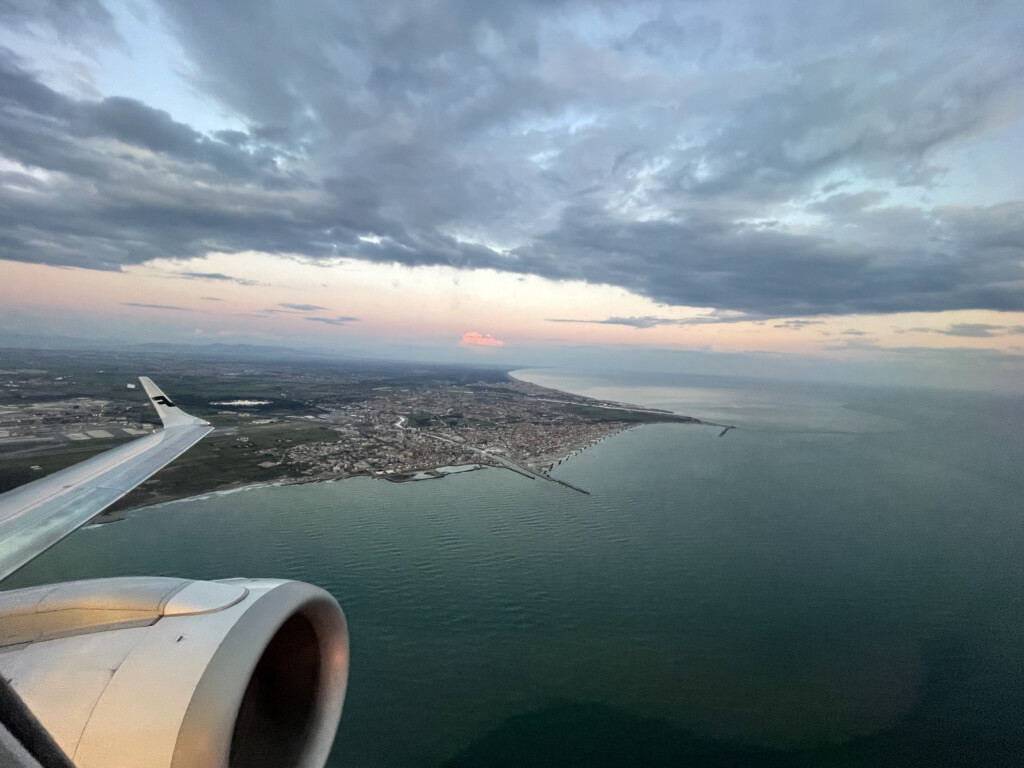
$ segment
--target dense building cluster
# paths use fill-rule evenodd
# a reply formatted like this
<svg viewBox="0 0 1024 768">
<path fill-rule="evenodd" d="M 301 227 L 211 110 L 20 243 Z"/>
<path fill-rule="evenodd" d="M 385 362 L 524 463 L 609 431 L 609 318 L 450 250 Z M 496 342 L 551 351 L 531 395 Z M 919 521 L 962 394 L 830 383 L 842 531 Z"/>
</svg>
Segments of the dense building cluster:
<svg viewBox="0 0 1024 768">
<path fill-rule="evenodd" d="M 321 442 L 299 445 L 288 449 L 284 461 L 301 466 L 300 475 L 318 479 L 350 476 L 360 474 L 372 474 L 398 477 L 423 470 L 469 463 L 480 463 L 480 458 L 466 447 L 434 439 L 418 430 L 384 426 L 367 431 L 354 428 L 338 428 L 337 442 Z M 266 453 L 272 457 L 276 452 L 271 450 Z"/>
<path fill-rule="evenodd" d="M 504 384 L 483 384 L 429 388 L 381 388 L 375 396 L 363 402 L 329 410 L 319 418 L 334 425 L 338 440 L 290 447 L 281 460 L 301 467 L 300 474 L 313 478 L 342 477 L 357 474 L 374 474 L 402 480 L 426 470 L 469 463 L 500 464 L 500 457 L 539 473 L 547 470 L 569 453 L 627 426 L 625 422 L 597 418 L 575 411 L 581 406 L 592 406 L 598 403 L 515 381 Z"/>
</svg>

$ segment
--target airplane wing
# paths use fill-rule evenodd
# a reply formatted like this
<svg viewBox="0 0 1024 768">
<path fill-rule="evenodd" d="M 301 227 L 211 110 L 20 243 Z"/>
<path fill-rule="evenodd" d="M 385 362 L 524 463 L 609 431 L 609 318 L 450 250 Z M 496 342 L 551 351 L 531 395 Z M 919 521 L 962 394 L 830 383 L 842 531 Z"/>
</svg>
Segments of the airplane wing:
<svg viewBox="0 0 1024 768">
<path fill-rule="evenodd" d="M 247 578 L 207 581 L 141 576 L 84 580 L 0 591 L 0 766 L 26 768 L 220 768 L 277 764 L 324 768 L 341 715 L 347 685 L 349 654 L 347 622 L 334 597 L 316 586 L 288 580 Z M 159 431 L 0 496 L 0 578 L 5 577 L 85 522 L 194 444 L 211 430 L 208 423 L 184 413 L 147 378 L 140 379 L 164 425 Z"/>
<path fill-rule="evenodd" d="M 25 485 L 0 496 L 0 581 L 85 523 L 186 451 L 212 430 L 209 423 L 181 411 L 148 377 L 139 378 L 163 423 L 163 429 Z"/>
</svg>

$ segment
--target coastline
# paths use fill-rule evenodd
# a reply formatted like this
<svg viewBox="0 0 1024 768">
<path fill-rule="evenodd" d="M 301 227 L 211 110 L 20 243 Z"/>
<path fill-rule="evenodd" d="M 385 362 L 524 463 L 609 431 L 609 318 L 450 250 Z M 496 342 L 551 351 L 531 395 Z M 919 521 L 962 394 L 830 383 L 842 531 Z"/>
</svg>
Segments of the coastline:
<svg viewBox="0 0 1024 768">
<path fill-rule="evenodd" d="M 600 407 L 608 409 L 617 409 L 632 412 L 657 414 L 677 419 L 684 423 L 716 427 L 722 430 L 717 437 L 723 437 L 731 430 L 737 429 L 736 425 L 707 421 L 666 409 L 655 408 L 631 403 L 607 400 L 598 400 Z M 586 394 L 550 388 L 517 374 L 521 374 L 531 369 L 518 368 L 507 372 L 508 377 L 518 382 L 556 393 L 566 395 L 587 400 L 597 400 Z"/>
<path fill-rule="evenodd" d="M 478 447 L 457 436 L 447 436 L 424 430 L 419 431 L 426 438 L 449 443 L 459 442 L 469 455 L 476 455 L 480 460 L 465 463 L 415 467 L 406 471 L 391 473 L 368 469 L 343 474 L 331 471 L 308 475 L 283 476 L 260 482 L 229 482 L 213 489 L 178 495 L 171 491 L 149 502 L 105 511 L 91 521 L 90 526 L 116 522 L 137 511 L 185 501 L 237 493 L 258 488 L 326 482 L 338 482 L 360 476 L 397 483 L 442 479 L 448 475 L 489 468 L 506 469 L 529 479 L 550 481 L 584 494 L 589 492 L 551 475 L 552 471 L 596 445 L 610 438 L 648 423 L 676 423 L 724 428 L 722 434 L 733 428 L 664 410 L 628 403 L 593 398 L 586 395 L 545 387 L 518 375 L 525 369 L 516 369 L 505 373 L 516 390 L 543 405 L 558 405 L 604 413 L 603 420 L 594 421 L 572 440 L 564 440 L 552 450 L 520 456 L 510 452 L 506 445 Z M 407 430 L 403 417 L 394 424 L 394 429 Z M 611 414 L 621 411 L 624 416 L 620 419 Z"/>
<path fill-rule="evenodd" d="M 687 417 L 669 410 L 654 408 L 637 404 L 606 400 L 599 400 L 583 394 L 551 388 L 517 375 L 532 369 L 515 369 L 505 374 L 512 380 L 557 394 L 564 395 L 589 401 L 594 401 L 604 408 L 637 412 L 643 412 L 688 418 L 692 419 L 694 417 Z M 693 419 L 697 423 L 706 423 L 699 420 Z"/>
<path fill-rule="evenodd" d="M 497 467 L 490 467 L 482 464 L 432 468 L 422 470 L 414 477 L 377 476 L 371 473 L 363 473 L 337 478 L 286 478 L 267 482 L 249 483 L 183 496 L 165 499 L 151 503 L 109 512 L 102 512 L 85 525 L 83 529 L 119 522 L 132 513 L 180 503 L 236 494 L 257 489 L 322 483 L 335 483 L 362 477 L 395 483 L 416 482 L 439 479 L 456 474 L 464 474 L 468 472 Z"/>
</svg>

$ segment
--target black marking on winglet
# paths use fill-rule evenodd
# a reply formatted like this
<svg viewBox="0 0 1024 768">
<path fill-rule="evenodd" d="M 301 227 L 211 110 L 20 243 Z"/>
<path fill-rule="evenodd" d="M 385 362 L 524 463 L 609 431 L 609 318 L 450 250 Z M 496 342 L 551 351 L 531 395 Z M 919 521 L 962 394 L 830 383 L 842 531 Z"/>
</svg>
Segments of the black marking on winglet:
<svg viewBox="0 0 1024 768">
<path fill-rule="evenodd" d="M 174 403 L 167 398 L 167 397 L 163 395 L 159 395 L 153 398 L 154 402 L 171 408 L 176 407 Z"/>
</svg>

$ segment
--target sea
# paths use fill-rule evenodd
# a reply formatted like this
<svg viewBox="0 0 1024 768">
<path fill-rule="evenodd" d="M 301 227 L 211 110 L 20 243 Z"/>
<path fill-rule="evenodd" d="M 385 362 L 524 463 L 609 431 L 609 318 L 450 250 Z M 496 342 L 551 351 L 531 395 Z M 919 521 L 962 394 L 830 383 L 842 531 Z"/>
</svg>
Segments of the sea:
<svg viewBox="0 0 1024 768">
<path fill-rule="evenodd" d="M 588 448 L 555 468 L 552 474 L 590 493 L 491 468 L 401 485 L 367 478 L 217 494 L 136 510 L 121 522 L 79 530 L 3 584 L 7 587 L 100 576 L 148 574 L 210 579 L 243 576 L 285 577 L 320 584 L 336 596 L 349 618 L 352 657 L 348 697 L 330 765 L 375 767 L 496 766 L 1024 766 L 1024 399 L 1012 395 L 770 382 L 733 378 L 531 369 L 515 376 L 560 390 L 669 410 L 735 428 L 670 424 L 635 427 Z"/>
</svg>

